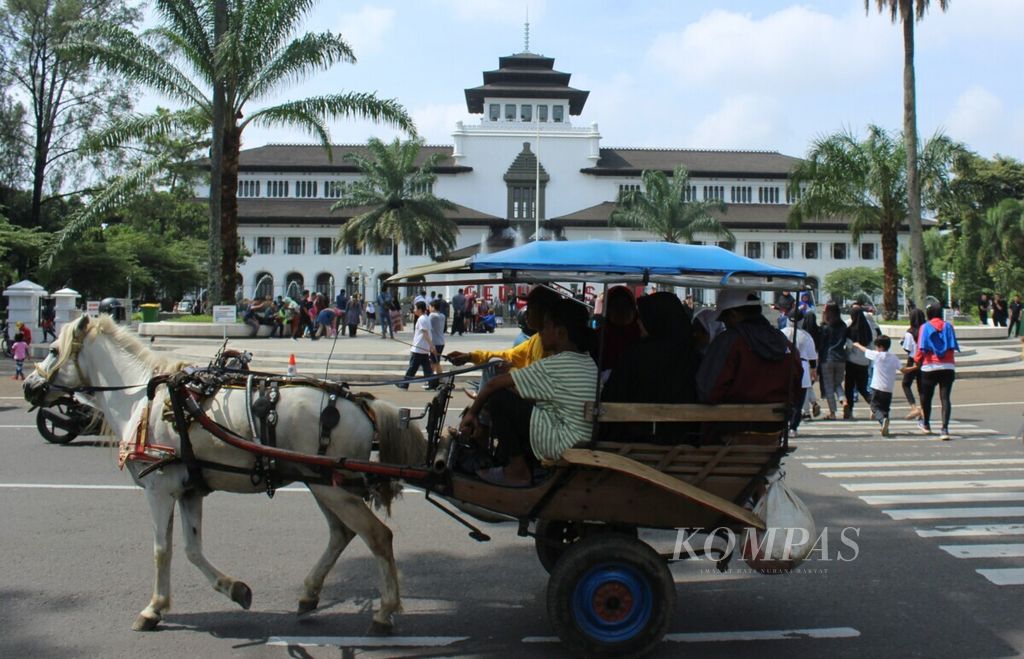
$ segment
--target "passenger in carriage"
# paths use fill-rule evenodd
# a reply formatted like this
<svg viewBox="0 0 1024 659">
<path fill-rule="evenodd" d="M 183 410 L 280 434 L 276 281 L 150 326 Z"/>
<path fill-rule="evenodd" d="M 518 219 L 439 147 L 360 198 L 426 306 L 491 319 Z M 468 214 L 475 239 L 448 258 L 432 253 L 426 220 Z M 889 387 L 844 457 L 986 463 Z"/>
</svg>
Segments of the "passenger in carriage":
<svg viewBox="0 0 1024 659">
<path fill-rule="evenodd" d="M 607 297 L 603 306 L 604 322 L 599 326 L 594 355 L 597 360 L 597 349 L 599 345 L 600 357 L 599 365 L 603 380 L 606 381 L 609 374 L 618 364 L 626 350 L 641 339 L 641 330 L 637 318 L 637 303 L 632 292 L 626 286 L 616 286 L 609 289 Z"/>
<path fill-rule="evenodd" d="M 512 348 L 501 351 L 493 351 L 479 350 L 468 353 L 453 351 L 448 354 L 449 361 L 457 367 L 470 362 L 474 364 L 482 364 L 494 359 L 499 359 L 514 368 L 522 368 L 540 360 L 545 355 L 539 331 L 542 326 L 547 310 L 562 299 L 557 292 L 539 284 L 527 296 L 527 324 L 537 332 L 527 340 Z"/>
<path fill-rule="evenodd" d="M 625 349 L 602 391 L 602 400 L 610 402 L 664 403 L 668 404 L 693 403 L 697 401 L 695 376 L 696 368 L 690 313 L 675 294 L 667 292 L 659 292 L 637 299 L 639 320 L 645 336 Z M 600 438 L 610 441 L 646 441 L 663 442 L 682 441 L 686 433 L 695 433 L 700 429 L 688 423 L 638 423 L 602 424 Z"/>
<path fill-rule="evenodd" d="M 789 342 L 762 314 L 760 295 L 756 291 L 726 290 L 719 295 L 717 306 L 718 318 L 727 328 L 709 345 L 696 377 L 698 398 L 702 403 L 768 403 L 795 402 L 802 393 L 802 368 L 798 355 L 788 349 Z"/>
<path fill-rule="evenodd" d="M 589 315 L 586 307 L 572 300 L 560 299 L 549 307 L 537 335 L 547 356 L 527 366 L 491 378 L 482 388 L 461 422 L 460 432 L 475 437 L 480 431 L 479 415 L 486 404 L 491 418 L 491 434 L 508 460 L 504 466 L 478 470 L 478 475 L 486 481 L 507 486 L 529 486 L 532 481 L 532 465 L 537 458 L 556 460 L 568 448 L 591 439 L 592 425 L 583 413 L 586 402 L 595 400 L 598 368 L 583 348 L 587 340 Z"/>
</svg>

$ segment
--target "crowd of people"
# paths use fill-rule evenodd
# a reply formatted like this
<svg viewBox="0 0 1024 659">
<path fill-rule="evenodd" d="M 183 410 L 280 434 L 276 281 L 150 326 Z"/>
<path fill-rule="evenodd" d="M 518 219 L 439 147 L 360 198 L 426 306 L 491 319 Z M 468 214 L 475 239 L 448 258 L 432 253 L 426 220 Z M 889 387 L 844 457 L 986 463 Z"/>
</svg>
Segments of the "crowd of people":
<svg viewBox="0 0 1024 659">
<path fill-rule="evenodd" d="M 268 337 L 317 340 L 326 337 L 356 337 L 360 327 L 370 332 L 379 334 L 382 339 L 394 338 L 394 332 L 403 330 L 403 323 L 400 303 L 388 290 L 382 290 L 375 299 L 363 299 L 359 293 L 348 294 L 345 290 L 340 291 L 332 302 L 322 293 L 313 293 L 304 289 L 298 299 L 283 295 L 244 301 L 243 322 L 252 328 L 252 336 L 256 337 L 261 326 L 271 327 Z"/>
<path fill-rule="evenodd" d="M 1019 336 L 1022 314 L 1022 305 L 1021 294 L 1016 294 L 1010 302 L 1002 295 L 998 293 L 993 294 L 991 299 L 987 293 L 982 293 L 979 298 L 977 308 L 980 323 L 987 326 L 991 318 L 991 325 L 997 327 L 1008 327 L 1007 336 Z"/>
</svg>

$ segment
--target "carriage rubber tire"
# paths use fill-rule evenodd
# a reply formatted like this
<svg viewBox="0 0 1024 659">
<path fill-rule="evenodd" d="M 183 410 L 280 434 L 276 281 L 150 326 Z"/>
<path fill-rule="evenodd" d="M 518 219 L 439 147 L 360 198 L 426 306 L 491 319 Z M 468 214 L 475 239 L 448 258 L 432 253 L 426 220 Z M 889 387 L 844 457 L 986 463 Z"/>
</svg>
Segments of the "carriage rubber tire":
<svg viewBox="0 0 1024 659">
<path fill-rule="evenodd" d="M 674 581 L 665 561 L 648 544 L 616 532 L 586 537 L 568 548 L 556 565 L 548 582 L 547 595 L 548 616 L 558 636 L 568 650 L 581 657 L 640 657 L 652 651 L 664 636 L 672 619 L 676 596 Z"/>
<path fill-rule="evenodd" d="M 605 524 L 589 523 L 577 523 L 558 520 L 550 520 L 542 519 L 537 521 L 534 533 L 536 554 L 543 568 L 550 575 L 558 561 L 565 553 L 568 548 L 579 541 L 581 537 L 579 530 L 582 525 L 584 538 L 600 533 L 620 533 L 628 537 L 636 538 L 638 534 L 636 527 L 614 526 Z"/>
<path fill-rule="evenodd" d="M 36 426 L 39 433 L 47 442 L 60 445 L 68 444 L 79 436 L 79 430 L 69 430 L 65 435 L 56 435 L 47 427 L 47 423 L 43 416 L 37 412 L 36 417 Z"/>
</svg>

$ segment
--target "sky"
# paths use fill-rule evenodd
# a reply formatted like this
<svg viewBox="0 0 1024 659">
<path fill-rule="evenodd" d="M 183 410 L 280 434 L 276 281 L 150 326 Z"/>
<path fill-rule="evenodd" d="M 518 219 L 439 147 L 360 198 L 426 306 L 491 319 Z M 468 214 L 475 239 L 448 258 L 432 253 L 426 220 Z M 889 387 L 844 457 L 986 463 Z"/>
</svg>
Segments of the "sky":
<svg viewBox="0 0 1024 659">
<path fill-rule="evenodd" d="M 530 51 L 555 58 L 555 69 L 572 74 L 571 86 L 591 92 L 581 117 L 571 117 L 574 125 L 598 124 L 603 146 L 765 150 L 803 157 L 814 139 L 846 129 L 863 136 L 871 123 L 898 133 L 902 128 L 902 30 L 874 8 L 866 14 L 863 0 L 825 0 L 798 2 L 779 0 L 443 0 L 365 1 L 323 0 L 311 14 L 306 30 L 341 32 L 357 54 L 357 65 L 340 64 L 253 104 L 253 108 L 324 93 L 373 91 L 406 106 L 427 144 L 451 144 L 455 121 L 478 122 L 466 109 L 464 89 L 482 84 L 482 71 L 498 68 L 498 57 L 524 51 L 524 22 L 529 11 Z M 934 0 L 929 14 L 917 25 L 916 56 L 918 130 L 923 139 L 941 131 L 985 157 L 1001 154 L 1024 161 L 1024 0 L 952 0 L 945 14 Z M 363 143 L 372 136 L 390 140 L 397 132 L 365 121 L 340 121 L 331 125 L 333 143 Z M 243 135 L 245 149 L 269 143 L 311 143 L 314 138 L 296 129 L 251 127 Z M 138 109 L 151 109 L 159 99 L 145 95 Z"/>
</svg>

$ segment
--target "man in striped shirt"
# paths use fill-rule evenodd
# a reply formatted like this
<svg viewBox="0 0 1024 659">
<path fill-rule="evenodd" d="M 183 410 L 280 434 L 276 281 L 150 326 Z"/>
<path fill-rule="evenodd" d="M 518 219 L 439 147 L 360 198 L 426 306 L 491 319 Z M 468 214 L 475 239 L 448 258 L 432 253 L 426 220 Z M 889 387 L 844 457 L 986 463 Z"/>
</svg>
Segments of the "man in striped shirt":
<svg viewBox="0 0 1024 659">
<path fill-rule="evenodd" d="M 505 466 L 477 471 L 483 480 L 510 486 L 528 486 L 532 479 L 532 458 L 556 459 L 569 447 L 590 440 L 592 427 L 584 415 L 584 404 L 596 397 L 597 368 L 592 358 L 582 350 L 586 343 L 588 313 L 585 307 L 571 300 L 562 299 L 548 307 L 539 335 L 546 357 L 527 366 L 489 379 L 463 418 L 460 430 L 474 436 L 479 429 L 478 415 L 486 403 L 492 420 L 491 432 L 508 461 Z"/>
</svg>

